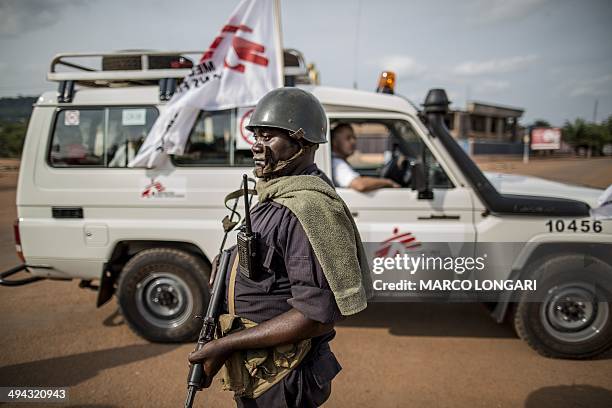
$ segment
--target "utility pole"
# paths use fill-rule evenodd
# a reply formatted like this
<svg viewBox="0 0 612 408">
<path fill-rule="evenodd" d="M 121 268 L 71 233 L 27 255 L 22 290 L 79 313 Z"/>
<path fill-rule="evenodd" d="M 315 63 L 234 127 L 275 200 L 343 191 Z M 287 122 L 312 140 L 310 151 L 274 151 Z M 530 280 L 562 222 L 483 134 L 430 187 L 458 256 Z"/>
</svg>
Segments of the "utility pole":
<svg viewBox="0 0 612 408">
<path fill-rule="evenodd" d="M 530 139 L 531 130 L 531 126 L 530 126 L 526 128 L 526 132 L 523 137 L 523 163 L 528 165 L 529 161 Z"/>
<path fill-rule="evenodd" d="M 359 70 L 358 72 L 359 60 L 359 52 L 360 26 L 361 14 L 362 2 L 363 1 L 359 0 L 357 7 L 357 16 L 355 37 L 354 60 L 354 65 L 353 70 L 354 68 L 353 79 L 353 88 L 356 89 L 358 88 L 358 76 Z"/>
</svg>

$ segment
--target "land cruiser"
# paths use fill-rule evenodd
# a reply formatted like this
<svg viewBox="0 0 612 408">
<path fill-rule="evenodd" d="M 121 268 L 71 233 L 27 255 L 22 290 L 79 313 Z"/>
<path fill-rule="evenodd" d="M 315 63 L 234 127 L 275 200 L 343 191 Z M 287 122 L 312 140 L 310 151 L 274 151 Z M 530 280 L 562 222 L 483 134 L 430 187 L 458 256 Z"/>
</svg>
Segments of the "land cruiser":
<svg viewBox="0 0 612 408">
<path fill-rule="evenodd" d="M 244 127 L 252 110 L 247 108 L 201 112 L 189 136 L 185 151 L 158 169 L 132 168 L 127 166 L 181 79 L 189 72 L 191 52 L 134 52 L 106 54 L 65 54 L 54 57 L 47 78 L 58 83 L 58 92 L 45 92 L 35 103 L 23 149 L 17 193 L 16 247 L 23 264 L 1 274 L 1 284 L 17 286 L 43 279 L 81 279 L 81 286 L 98 289 L 97 307 L 116 296 L 126 322 L 137 333 L 148 340 L 165 342 L 193 340 L 201 325 L 193 316 L 201 313 L 209 297 L 208 282 L 212 259 L 218 253 L 223 234 L 220 221 L 228 213 L 222 202 L 227 193 L 240 187 L 242 173 L 251 173 L 252 163 L 249 139 Z M 518 176 L 484 175 L 449 133 L 444 122 L 449 103 L 443 90 L 431 90 L 421 110 L 399 95 L 313 85 L 301 54 L 289 49 L 285 53 L 285 85 L 302 86 L 321 100 L 332 125 L 340 121 L 351 124 L 357 136 L 357 150 L 350 163 L 363 175 L 380 176 L 381 169 L 388 168 L 390 146 L 412 150 L 411 181 L 398 188 L 362 193 L 342 188 L 336 189 L 351 210 L 365 242 L 384 242 L 392 237 L 410 234 L 422 242 L 518 242 L 522 247 L 512 266 L 494 279 L 535 277 L 545 268 L 553 278 L 537 282 L 544 296 L 541 302 L 513 299 L 511 291 L 501 291 L 495 302 L 489 303 L 491 314 L 499 322 L 511 318 L 519 336 L 542 355 L 567 358 L 588 358 L 612 347 L 611 286 L 595 287 L 583 284 L 580 272 L 588 265 L 604 282 L 612 273 L 612 221 L 593 219 L 589 211 L 602 191 Z M 329 142 L 317 149 L 316 164 L 331 175 L 331 148 Z M 10 277 L 21 270 L 32 275 L 27 278 Z"/>
</svg>

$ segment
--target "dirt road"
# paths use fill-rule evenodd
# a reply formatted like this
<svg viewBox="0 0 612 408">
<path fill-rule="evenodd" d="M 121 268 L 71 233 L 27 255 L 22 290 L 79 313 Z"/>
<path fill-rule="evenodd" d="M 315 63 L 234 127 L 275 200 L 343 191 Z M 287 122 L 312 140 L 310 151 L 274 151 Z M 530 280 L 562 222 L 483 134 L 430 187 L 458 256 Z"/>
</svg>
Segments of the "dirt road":
<svg viewBox="0 0 612 408">
<path fill-rule="evenodd" d="M 332 396 L 326 407 L 565 407 L 612 407 L 612 355 L 593 361 L 567 361 L 547 359 L 536 354 L 517 338 L 509 325 L 496 325 L 479 304 L 410 304 L 373 304 L 363 313 L 342 323 L 331 346 L 344 368 L 335 381 Z M 194 346 L 149 344 L 132 333 L 119 315 L 114 300 L 99 309 L 95 309 L 96 292 L 77 288 L 77 282 L 42 281 L 28 286 L 17 288 L 0 287 L 0 386 L 61 386 L 69 388 L 70 405 L 84 407 L 177 407 L 183 404 L 187 369 L 186 356 Z M 16 264 L 11 224 L 15 217 L 15 171 L 0 172 L 0 271 Z M 212 389 L 198 394 L 196 406 L 217 407 L 233 407 L 231 396 L 221 390 L 216 380 Z"/>
<path fill-rule="evenodd" d="M 612 157 L 586 159 L 584 158 L 575 158 L 553 159 L 549 158 L 541 159 L 533 158 L 528 164 L 523 163 L 521 158 L 516 157 L 501 159 L 499 156 L 495 157 L 482 157 L 476 156 L 476 161 L 480 168 L 486 171 L 491 171 L 505 173 L 512 173 L 540 177 L 556 181 L 599 188 L 605 188 L 612 184 Z"/>
</svg>

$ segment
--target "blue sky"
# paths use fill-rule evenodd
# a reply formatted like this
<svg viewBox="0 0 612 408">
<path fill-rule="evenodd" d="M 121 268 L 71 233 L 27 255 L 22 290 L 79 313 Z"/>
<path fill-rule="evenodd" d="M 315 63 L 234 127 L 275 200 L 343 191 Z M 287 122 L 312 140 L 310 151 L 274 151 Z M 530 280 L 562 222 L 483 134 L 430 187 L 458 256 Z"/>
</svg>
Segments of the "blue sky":
<svg viewBox="0 0 612 408">
<path fill-rule="evenodd" d="M 599 102 L 597 117 L 599 121 L 612 113 L 612 2 L 604 0 L 506 0 L 420 1 L 362 0 L 310 1 L 282 0 L 283 46 L 300 49 L 309 61 L 316 63 L 324 85 L 374 90 L 380 70 L 394 69 L 398 78 L 398 92 L 420 104 L 429 88 L 446 87 L 455 107 L 464 108 L 467 99 L 520 107 L 526 110 L 522 123 L 528 123 L 536 118 L 544 118 L 556 125 L 579 116 L 592 120 L 595 100 Z M 35 95 L 55 87 L 44 79 L 52 55 L 61 52 L 110 51 L 124 49 L 206 49 L 239 1 L 131 0 L 0 0 L 0 96 Z"/>
</svg>

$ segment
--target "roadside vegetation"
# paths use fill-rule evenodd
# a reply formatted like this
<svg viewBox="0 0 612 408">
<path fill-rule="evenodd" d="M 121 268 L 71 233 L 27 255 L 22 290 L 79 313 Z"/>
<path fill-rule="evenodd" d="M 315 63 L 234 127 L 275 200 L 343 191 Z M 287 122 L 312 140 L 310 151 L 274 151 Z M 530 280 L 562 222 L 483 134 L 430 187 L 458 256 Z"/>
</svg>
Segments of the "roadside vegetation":
<svg viewBox="0 0 612 408">
<path fill-rule="evenodd" d="M 19 96 L 14 98 L 0 98 L 0 157 L 7 158 L 19 158 L 21 155 L 21 151 L 33 105 L 37 98 L 35 97 L 23 97 Z"/>
<path fill-rule="evenodd" d="M 612 146 L 612 114 L 604 121 L 600 123 L 596 123 L 588 122 L 581 118 L 578 118 L 572 122 L 566 121 L 562 129 L 563 139 L 574 148 L 575 153 L 579 153 L 581 149 L 586 151 L 588 155 L 608 155 L 612 154 L 610 150 Z"/>
</svg>

